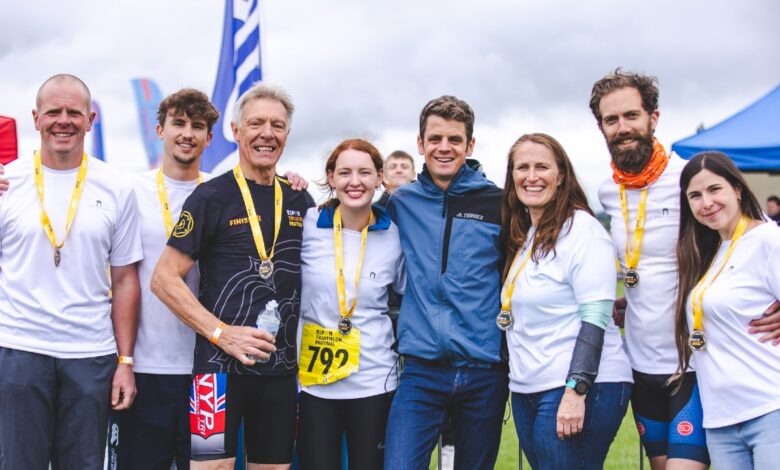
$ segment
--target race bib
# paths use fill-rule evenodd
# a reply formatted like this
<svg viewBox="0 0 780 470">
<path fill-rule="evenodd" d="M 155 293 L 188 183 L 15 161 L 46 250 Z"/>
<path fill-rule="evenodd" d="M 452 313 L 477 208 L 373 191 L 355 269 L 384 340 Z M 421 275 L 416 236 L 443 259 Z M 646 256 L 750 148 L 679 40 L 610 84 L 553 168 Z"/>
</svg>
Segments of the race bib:
<svg viewBox="0 0 780 470">
<path fill-rule="evenodd" d="M 349 334 L 344 335 L 335 329 L 328 329 L 315 324 L 307 323 L 303 327 L 299 363 L 299 381 L 302 386 L 325 385 L 341 380 L 358 371 L 360 346 L 360 330 L 353 327 Z"/>
</svg>

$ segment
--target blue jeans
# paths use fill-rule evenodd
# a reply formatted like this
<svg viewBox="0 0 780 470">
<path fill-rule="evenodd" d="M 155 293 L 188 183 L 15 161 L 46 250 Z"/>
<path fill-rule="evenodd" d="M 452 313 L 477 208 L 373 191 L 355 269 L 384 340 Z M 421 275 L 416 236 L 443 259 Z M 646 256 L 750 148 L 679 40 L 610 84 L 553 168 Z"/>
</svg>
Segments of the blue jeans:
<svg viewBox="0 0 780 470">
<path fill-rule="evenodd" d="M 404 369 L 390 411 L 386 436 L 385 459 L 384 466 L 386 470 L 415 470 L 428 468 L 432 452 L 448 413 L 452 419 L 455 449 L 455 469 L 493 469 L 499 448 L 503 414 L 508 393 L 508 378 L 506 369 L 495 369 L 460 367 L 436 364 L 407 357 L 404 363 Z"/>
<path fill-rule="evenodd" d="M 512 393 L 512 407 L 514 419 L 520 445 L 533 469 L 601 469 L 610 446 L 620 426 L 630 400 L 632 384 L 628 383 L 595 383 L 586 397 L 583 431 L 576 436 L 560 440 L 556 433 L 556 418 L 558 409 L 565 387 L 561 387 L 546 391 L 528 394 Z"/>
<path fill-rule="evenodd" d="M 739 470 L 778 468 L 778 458 L 780 458 L 780 439 L 777 432 L 780 428 L 780 409 L 766 414 L 741 423 L 723 427 L 706 429 L 706 438 L 712 464 L 714 469 L 741 469 Z"/>
</svg>

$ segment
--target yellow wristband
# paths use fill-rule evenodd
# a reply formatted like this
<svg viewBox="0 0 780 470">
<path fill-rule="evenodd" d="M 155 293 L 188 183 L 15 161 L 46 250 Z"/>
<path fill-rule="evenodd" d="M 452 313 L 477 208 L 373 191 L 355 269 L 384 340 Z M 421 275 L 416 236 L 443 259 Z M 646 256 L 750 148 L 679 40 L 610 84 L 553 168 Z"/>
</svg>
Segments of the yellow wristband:
<svg viewBox="0 0 780 470">
<path fill-rule="evenodd" d="M 134 358 L 131 356 L 125 356 L 119 355 L 118 358 L 118 364 L 126 364 L 131 366 L 134 365 Z"/>
<path fill-rule="evenodd" d="M 226 323 L 220 322 L 215 329 L 211 336 L 210 341 L 211 343 L 216 345 L 223 331 L 223 328 L 227 326 L 224 324 Z"/>
</svg>

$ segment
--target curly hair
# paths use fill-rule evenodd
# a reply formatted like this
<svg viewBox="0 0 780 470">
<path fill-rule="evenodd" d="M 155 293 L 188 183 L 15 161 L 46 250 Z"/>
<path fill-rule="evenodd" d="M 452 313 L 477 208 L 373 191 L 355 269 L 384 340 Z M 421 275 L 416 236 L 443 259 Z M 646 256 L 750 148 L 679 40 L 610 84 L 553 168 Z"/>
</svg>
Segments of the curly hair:
<svg viewBox="0 0 780 470">
<path fill-rule="evenodd" d="M 628 87 L 637 89 L 642 99 L 642 106 L 649 115 L 658 109 L 659 99 L 658 81 L 656 77 L 643 75 L 638 73 L 629 72 L 625 72 L 619 67 L 601 79 L 595 82 L 592 89 L 589 106 L 597 122 L 601 123 L 602 117 L 599 107 L 601 99 L 606 95 L 620 89 Z"/>
</svg>

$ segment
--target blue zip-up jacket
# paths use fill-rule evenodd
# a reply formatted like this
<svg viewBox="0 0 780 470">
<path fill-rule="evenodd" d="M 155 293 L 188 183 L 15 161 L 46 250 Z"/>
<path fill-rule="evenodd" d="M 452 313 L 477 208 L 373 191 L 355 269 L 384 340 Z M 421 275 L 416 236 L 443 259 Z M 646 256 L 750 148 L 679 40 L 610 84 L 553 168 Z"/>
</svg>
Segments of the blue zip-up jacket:
<svg viewBox="0 0 780 470">
<path fill-rule="evenodd" d="M 401 307 L 398 329 L 399 350 L 401 354 L 433 361 L 441 361 L 456 366 L 487 367 L 501 362 L 501 332 L 494 321 L 500 309 L 500 283 L 499 264 L 501 257 L 499 238 L 501 190 L 471 165 L 479 166 L 476 161 L 468 160 L 459 170 L 446 192 L 435 186 L 425 166 L 416 183 L 401 186 L 393 193 L 387 205 L 388 213 L 399 229 L 402 248 L 406 259 L 407 283 Z"/>
</svg>

